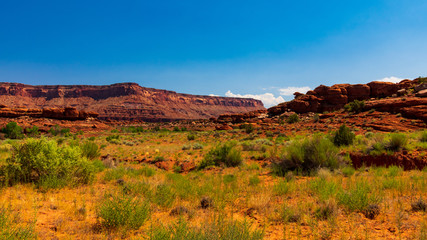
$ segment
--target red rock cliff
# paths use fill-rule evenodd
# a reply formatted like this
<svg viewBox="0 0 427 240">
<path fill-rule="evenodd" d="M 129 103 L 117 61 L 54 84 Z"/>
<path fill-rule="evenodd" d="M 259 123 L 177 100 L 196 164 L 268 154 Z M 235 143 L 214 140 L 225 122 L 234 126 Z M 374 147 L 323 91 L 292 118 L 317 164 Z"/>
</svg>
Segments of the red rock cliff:
<svg viewBox="0 0 427 240">
<path fill-rule="evenodd" d="M 154 89 L 142 87 L 135 83 L 123 83 L 99 86 L 85 85 L 43 85 L 35 86 L 16 83 L 0 83 L 0 103 L 12 107 L 35 108 L 57 108 L 74 107 L 78 110 L 97 112 L 100 119 L 130 120 L 157 121 L 165 121 L 187 119 L 204 119 L 213 117 L 217 117 L 221 114 L 226 114 L 247 112 L 256 110 L 265 109 L 261 101 L 252 99 L 194 95 L 177 93 L 172 91 Z"/>
</svg>

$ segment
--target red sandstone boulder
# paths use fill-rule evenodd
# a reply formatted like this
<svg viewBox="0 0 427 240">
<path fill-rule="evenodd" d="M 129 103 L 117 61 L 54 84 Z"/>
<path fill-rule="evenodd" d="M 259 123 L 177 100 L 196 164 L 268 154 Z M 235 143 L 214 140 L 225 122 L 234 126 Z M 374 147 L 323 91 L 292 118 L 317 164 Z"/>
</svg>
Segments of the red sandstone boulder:
<svg viewBox="0 0 427 240">
<path fill-rule="evenodd" d="M 355 100 L 365 100 L 370 98 L 370 88 L 368 85 L 364 84 L 357 84 L 353 85 L 350 85 L 346 87 L 348 99 L 348 102 L 351 102 Z"/>
<path fill-rule="evenodd" d="M 393 95 L 394 94 L 399 90 L 399 86 L 396 84 L 389 82 L 383 82 L 375 81 L 367 84 L 370 88 L 371 89 L 370 96 L 376 98 L 382 98 Z"/>
</svg>

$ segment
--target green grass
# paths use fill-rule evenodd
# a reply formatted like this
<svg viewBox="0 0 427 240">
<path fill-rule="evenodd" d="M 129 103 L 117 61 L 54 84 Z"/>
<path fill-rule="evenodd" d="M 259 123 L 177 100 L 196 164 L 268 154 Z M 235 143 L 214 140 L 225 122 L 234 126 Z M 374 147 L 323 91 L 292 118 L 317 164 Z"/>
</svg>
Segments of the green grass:
<svg viewBox="0 0 427 240">
<path fill-rule="evenodd" d="M 139 198 L 134 198 L 130 196 L 123 195 L 119 195 L 105 196 L 97 206 L 96 212 L 98 220 L 103 227 L 107 229 L 113 229 L 121 227 L 132 229 L 138 229 L 149 218 L 150 214 L 150 209 L 148 203 L 144 201 Z"/>
</svg>

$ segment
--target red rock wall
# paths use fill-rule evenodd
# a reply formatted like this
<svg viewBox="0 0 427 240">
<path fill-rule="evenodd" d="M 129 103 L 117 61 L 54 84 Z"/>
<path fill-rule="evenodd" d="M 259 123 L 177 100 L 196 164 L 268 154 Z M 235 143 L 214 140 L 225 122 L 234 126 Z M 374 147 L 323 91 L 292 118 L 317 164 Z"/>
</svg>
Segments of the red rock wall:
<svg viewBox="0 0 427 240">
<path fill-rule="evenodd" d="M 192 95 L 176 93 L 177 92 L 142 87 L 135 83 L 122 83 L 102 86 L 72 85 L 33 86 L 16 83 L 0 83 L 0 103 L 13 107 L 34 108 L 58 108 L 73 107 L 77 110 L 83 110 L 89 112 L 97 112 L 100 119 L 130 120 L 157 121 L 165 121 L 185 119 L 207 119 L 213 117 L 217 117 L 222 114 L 227 114 L 247 112 L 256 110 L 265 109 L 261 101 L 252 99 Z"/>
</svg>

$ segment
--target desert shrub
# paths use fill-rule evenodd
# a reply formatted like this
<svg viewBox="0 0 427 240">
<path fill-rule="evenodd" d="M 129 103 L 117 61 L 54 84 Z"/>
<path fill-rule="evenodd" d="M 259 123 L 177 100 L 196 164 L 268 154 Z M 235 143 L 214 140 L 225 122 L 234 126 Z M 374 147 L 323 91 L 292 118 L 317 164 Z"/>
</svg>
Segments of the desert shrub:
<svg viewBox="0 0 427 240">
<path fill-rule="evenodd" d="M 342 125 L 341 125 L 338 131 L 334 134 L 333 141 L 336 146 L 340 146 L 344 145 L 346 146 L 352 144 L 355 138 L 355 134 L 351 132 L 351 130 L 344 124 Z"/>
<path fill-rule="evenodd" d="M 114 195 L 110 196 L 105 196 L 100 202 L 97 206 L 96 210 L 97 218 L 99 219 L 102 226 L 108 229 L 112 229 L 116 228 L 121 227 L 132 229 L 137 229 L 149 218 L 150 212 L 149 205 L 144 201 L 139 198 L 134 198 L 130 196 L 124 195 Z"/>
<path fill-rule="evenodd" d="M 173 131 L 178 132 L 182 131 L 181 130 L 178 126 L 175 126 L 173 129 Z"/>
<path fill-rule="evenodd" d="M 156 156 L 153 161 L 154 163 L 159 162 L 165 161 L 165 158 L 162 156 Z"/>
<path fill-rule="evenodd" d="M 13 146 L 12 151 L 12 156 L 6 160 L 6 165 L 2 166 L 0 171 L 4 176 L 5 181 L 11 184 L 19 182 L 33 182 L 37 183 L 45 181 L 51 181 L 56 179 L 70 183 L 88 183 L 92 181 L 94 177 L 94 168 L 91 162 L 82 156 L 82 152 L 78 146 L 58 146 L 55 140 L 49 141 L 43 138 L 38 140 L 29 138 L 21 144 Z"/>
<path fill-rule="evenodd" d="M 66 128 L 62 128 L 58 125 L 54 125 L 56 126 L 51 127 L 48 132 L 52 135 L 55 136 L 59 135 L 64 136 L 66 137 L 71 136 L 70 129 Z"/>
<path fill-rule="evenodd" d="M 379 195 L 373 192 L 369 184 L 365 182 L 357 182 L 350 186 L 349 190 L 341 190 L 337 195 L 338 202 L 344 206 L 351 211 L 358 211 L 362 212 L 366 210 L 369 205 L 374 204 L 378 204 L 381 200 Z"/>
<path fill-rule="evenodd" d="M 313 121 L 317 123 L 318 121 L 319 123 L 320 118 L 319 114 L 316 113 L 313 117 Z"/>
<path fill-rule="evenodd" d="M 34 228 L 34 224 L 25 224 L 20 221 L 17 211 L 13 211 L 6 207 L 0 205 L 0 239 L 15 240 L 36 239 L 36 236 Z"/>
<path fill-rule="evenodd" d="M 122 132 L 127 133 L 139 133 L 144 132 L 144 130 L 142 126 L 126 126 L 128 127 L 124 127 L 120 130 L 122 130 Z"/>
<path fill-rule="evenodd" d="M 353 175 L 355 173 L 355 169 L 354 168 L 350 166 L 347 166 L 341 169 L 342 173 L 345 177 L 349 177 Z"/>
<path fill-rule="evenodd" d="M 150 234 L 148 239 L 153 240 L 178 240 L 183 239 L 206 240 L 216 239 L 219 240 L 254 240 L 263 239 L 264 234 L 263 231 L 257 230 L 251 230 L 251 225 L 246 222 L 240 222 L 233 220 L 225 220 L 221 217 L 214 217 L 216 218 L 212 221 L 203 222 L 202 227 L 191 227 L 185 220 L 181 218 L 174 224 L 167 227 L 161 226 L 154 228 Z"/>
<path fill-rule="evenodd" d="M 298 222 L 301 220 L 302 216 L 300 210 L 293 208 L 289 207 L 285 205 L 282 210 L 282 217 L 285 222 Z"/>
<path fill-rule="evenodd" d="M 244 129 L 247 134 L 248 134 L 252 133 L 255 129 L 253 125 L 249 123 L 250 124 L 244 124 L 240 125 L 240 129 Z"/>
<path fill-rule="evenodd" d="M 291 115 L 287 118 L 286 122 L 290 124 L 294 123 L 299 122 L 299 118 L 298 114 L 295 113 Z"/>
<path fill-rule="evenodd" d="M 266 139 L 255 139 L 257 140 L 247 141 L 246 141 L 241 144 L 242 146 L 242 150 L 245 151 L 260 151 L 264 152 L 267 150 L 267 146 L 272 146 L 273 144 L 270 140 Z"/>
<path fill-rule="evenodd" d="M 334 198 L 340 189 L 340 186 L 335 183 L 335 182 L 320 178 L 316 178 L 318 179 L 313 180 L 309 183 L 309 187 L 319 198 L 319 199 L 324 201 L 330 199 L 330 198 Z"/>
<path fill-rule="evenodd" d="M 249 180 L 249 185 L 254 186 L 256 186 L 261 182 L 258 176 L 255 175 L 255 176 L 250 177 Z"/>
<path fill-rule="evenodd" d="M 329 199 L 325 201 L 320 203 L 320 204 L 315 211 L 314 214 L 315 217 L 320 220 L 327 220 L 331 218 L 336 216 L 338 212 L 338 208 L 336 203 L 334 199 Z"/>
<path fill-rule="evenodd" d="M 423 142 L 427 142 L 427 130 L 425 130 L 421 132 L 421 134 L 420 141 Z"/>
<path fill-rule="evenodd" d="M 191 145 L 189 144 L 185 144 L 182 148 L 182 150 L 190 150 L 191 149 Z"/>
<path fill-rule="evenodd" d="M 14 139 L 20 139 L 24 137 L 24 136 L 22 133 L 22 127 L 21 127 L 15 122 L 9 122 L 2 130 L 3 133 L 5 133 L 5 137 L 7 138 Z"/>
<path fill-rule="evenodd" d="M 365 105 L 365 103 L 364 101 L 354 100 L 354 101 L 349 103 L 344 106 L 344 108 L 347 112 L 351 112 L 358 113 L 362 112 Z"/>
<path fill-rule="evenodd" d="M 426 212 L 427 210 L 427 203 L 421 198 L 419 198 L 419 199 L 411 203 L 411 207 L 412 211 L 422 211 Z"/>
<path fill-rule="evenodd" d="M 241 165 L 243 160 L 242 159 L 241 152 L 235 149 L 235 145 L 237 145 L 233 142 L 227 142 L 212 149 L 206 154 L 204 158 L 201 162 L 199 166 L 199 170 L 205 168 L 209 166 L 219 166 L 223 165 L 227 167 L 233 167 Z"/>
<path fill-rule="evenodd" d="M 195 134 L 192 133 L 187 135 L 187 140 L 188 140 L 190 141 L 195 140 Z"/>
<path fill-rule="evenodd" d="M 25 131 L 26 132 L 28 136 L 35 137 L 39 136 L 40 135 L 39 128 L 36 126 L 31 127 L 33 128 L 26 128 Z"/>
<path fill-rule="evenodd" d="M 194 150 L 203 149 L 203 145 L 199 143 L 198 144 L 197 142 L 193 144 L 193 148 Z"/>
<path fill-rule="evenodd" d="M 83 143 L 80 147 L 82 151 L 82 156 L 86 157 L 88 159 L 92 160 L 98 158 L 100 155 L 100 150 L 97 144 L 91 141 L 86 141 L 88 142 Z"/>
<path fill-rule="evenodd" d="M 106 140 L 111 143 L 114 141 L 112 140 L 119 140 L 120 138 L 120 136 L 118 135 L 112 134 L 114 135 L 110 135 L 106 137 Z"/>
<path fill-rule="evenodd" d="M 274 173 L 280 176 L 284 176 L 289 171 L 300 171 L 304 173 L 309 173 L 320 168 L 327 168 L 332 170 L 337 168 L 345 162 L 339 154 L 338 150 L 330 140 L 319 135 L 314 136 L 303 140 L 296 140 L 290 143 L 287 147 L 284 156 L 281 157 L 281 160 L 277 161 L 272 164 L 272 168 Z"/>
<path fill-rule="evenodd" d="M 408 140 L 405 134 L 401 133 L 392 133 L 391 132 L 389 141 L 386 144 L 386 149 L 389 150 L 394 151 L 398 151 L 406 147 Z"/>
<path fill-rule="evenodd" d="M 374 219 L 380 212 L 380 208 L 378 204 L 371 204 L 367 206 L 366 209 L 363 210 L 363 214 L 364 214 L 366 218 L 370 219 Z"/>
</svg>

